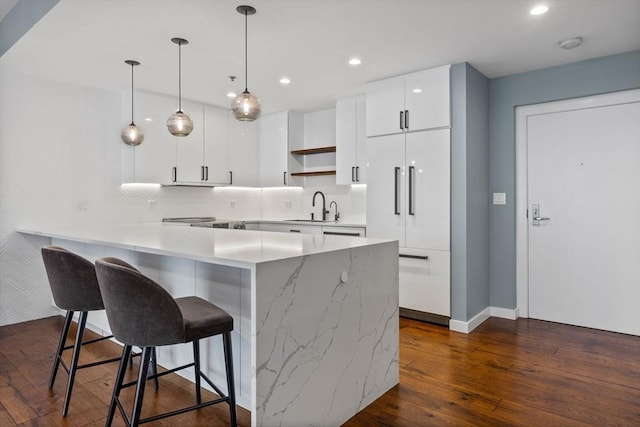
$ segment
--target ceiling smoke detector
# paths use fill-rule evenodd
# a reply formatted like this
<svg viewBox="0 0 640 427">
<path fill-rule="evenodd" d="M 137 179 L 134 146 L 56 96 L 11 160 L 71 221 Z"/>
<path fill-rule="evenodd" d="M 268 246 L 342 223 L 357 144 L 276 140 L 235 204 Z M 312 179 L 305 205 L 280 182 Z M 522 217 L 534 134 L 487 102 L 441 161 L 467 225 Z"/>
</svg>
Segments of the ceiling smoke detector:
<svg viewBox="0 0 640 427">
<path fill-rule="evenodd" d="M 576 38 L 572 38 L 564 40 L 560 42 L 559 41 L 559 46 L 563 49 L 567 50 L 576 48 L 582 45 L 583 41 L 582 37 L 574 37 Z"/>
</svg>

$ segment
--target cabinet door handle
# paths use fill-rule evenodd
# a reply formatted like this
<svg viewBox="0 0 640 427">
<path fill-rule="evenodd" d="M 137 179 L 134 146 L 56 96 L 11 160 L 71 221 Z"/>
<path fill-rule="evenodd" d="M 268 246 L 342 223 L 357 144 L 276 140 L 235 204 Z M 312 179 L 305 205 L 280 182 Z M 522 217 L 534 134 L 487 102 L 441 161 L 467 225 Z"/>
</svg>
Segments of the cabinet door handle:
<svg viewBox="0 0 640 427">
<path fill-rule="evenodd" d="M 404 125 L 405 129 L 409 130 L 409 112 L 410 111 L 406 110 L 404 112 Z"/>
<path fill-rule="evenodd" d="M 404 120 L 403 115 L 404 117 L 404 112 L 402 111 L 400 111 L 400 117 L 399 126 L 402 131 L 404 128 Z"/>
<path fill-rule="evenodd" d="M 205 179 L 205 175 L 204 166 L 201 166 L 201 181 L 204 181 Z"/>
<path fill-rule="evenodd" d="M 285 170 L 283 173 L 283 185 L 288 185 L 287 182 L 287 173 Z"/>
<path fill-rule="evenodd" d="M 172 170 L 172 182 L 177 182 L 177 167 L 173 167 Z"/>
<path fill-rule="evenodd" d="M 395 167 L 394 170 L 394 214 L 396 215 L 400 215 L 399 204 L 399 197 L 400 193 L 399 189 L 400 179 L 400 167 Z"/>
<path fill-rule="evenodd" d="M 415 176 L 415 167 L 413 166 L 409 166 L 408 188 L 409 204 L 409 209 L 408 207 L 409 213 L 408 211 L 409 215 L 415 215 L 414 208 L 414 192 L 415 188 L 414 184 Z"/>
<path fill-rule="evenodd" d="M 409 255 L 407 254 L 399 254 L 399 257 L 402 258 L 406 258 L 424 260 L 428 260 L 428 256 Z"/>
<path fill-rule="evenodd" d="M 205 166 L 205 181 L 208 181 L 208 166 Z"/>
<path fill-rule="evenodd" d="M 361 235 L 360 233 L 356 232 L 338 232 L 324 231 L 323 234 L 326 235 L 330 235 L 349 236 L 360 237 Z"/>
<path fill-rule="evenodd" d="M 232 185 L 233 183 L 233 172 L 231 171 L 229 171 L 229 185 Z"/>
<path fill-rule="evenodd" d="M 289 231 L 293 233 L 299 233 L 302 231 L 298 229 L 290 229 Z"/>
<path fill-rule="evenodd" d="M 355 167 L 352 166 L 352 182 L 355 182 Z"/>
<path fill-rule="evenodd" d="M 359 166 L 356 166 L 356 182 L 359 182 Z"/>
</svg>

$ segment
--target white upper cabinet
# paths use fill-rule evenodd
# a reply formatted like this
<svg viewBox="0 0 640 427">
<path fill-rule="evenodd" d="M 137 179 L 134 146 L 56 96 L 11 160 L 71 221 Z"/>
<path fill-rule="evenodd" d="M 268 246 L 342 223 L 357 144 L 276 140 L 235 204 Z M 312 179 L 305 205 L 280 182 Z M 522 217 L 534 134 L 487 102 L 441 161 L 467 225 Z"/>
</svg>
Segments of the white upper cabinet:
<svg viewBox="0 0 640 427">
<path fill-rule="evenodd" d="M 450 65 L 371 83 L 367 85 L 366 109 L 367 107 L 366 128 L 367 137 L 428 129 L 450 126 L 450 102 L 449 81 Z"/>
<path fill-rule="evenodd" d="M 235 119 L 229 110 L 228 115 L 228 175 L 227 184 L 235 186 L 253 187 L 258 186 L 258 161 L 257 138 L 257 122 L 242 122 Z"/>
<path fill-rule="evenodd" d="M 188 136 L 182 137 L 175 137 L 176 145 L 176 168 L 175 177 L 177 183 L 202 183 L 204 180 L 204 128 L 203 104 L 183 101 L 182 106 L 183 112 L 190 117 L 193 122 L 193 130 Z M 168 134 L 169 132 L 165 129 Z"/>
<path fill-rule="evenodd" d="M 176 111 L 177 101 L 169 97 L 141 92 L 136 92 L 135 97 L 136 124 L 144 131 L 144 139 L 141 145 L 135 147 L 135 158 L 134 181 L 140 183 L 152 183 L 169 184 L 173 182 L 173 169 L 176 165 L 176 138 L 167 131 L 166 122 L 168 117 Z"/>
<path fill-rule="evenodd" d="M 336 103 L 336 184 L 341 185 L 347 185 L 361 183 L 366 183 L 366 100 L 364 95 L 338 100 Z"/>
<path fill-rule="evenodd" d="M 286 186 L 288 179 L 288 157 L 289 159 L 288 138 L 289 113 L 285 111 L 261 116 L 258 121 L 259 133 L 259 146 L 260 186 L 267 187 Z"/>
<path fill-rule="evenodd" d="M 229 180 L 228 135 L 228 109 L 204 105 L 204 181 L 208 184 L 228 184 Z"/>
</svg>

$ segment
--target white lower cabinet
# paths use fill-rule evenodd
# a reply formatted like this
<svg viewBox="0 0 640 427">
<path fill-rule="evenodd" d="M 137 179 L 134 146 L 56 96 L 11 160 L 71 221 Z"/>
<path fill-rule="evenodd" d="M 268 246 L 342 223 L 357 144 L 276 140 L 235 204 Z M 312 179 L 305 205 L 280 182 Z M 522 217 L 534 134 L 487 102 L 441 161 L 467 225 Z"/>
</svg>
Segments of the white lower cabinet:
<svg viewBox="0 0 640 427">
<path fill-rule="evenodd" d="M 287 232 L 291 233 L 314 234 L 321 234 L 321 227 L 313 225 L 282 224 L 270 223 L 261 223 L 259 227 L 260 231 L 264 231 Z"/>
<path fill-rule="evenodd" d="M 423 250 L 400 248 L 399 269 L 399 304 L 402 308 L 449 317 L 451 301 L 450 296 L 450 251 Z"/>
<path fill-rule="evenodd" d="M 322 226 L 322 234 L 327 235 L 349 236 L 354 237 L 366 237 L 366 228 L 362 227 L 353 227 L 331 226 Z"/>
</svg>

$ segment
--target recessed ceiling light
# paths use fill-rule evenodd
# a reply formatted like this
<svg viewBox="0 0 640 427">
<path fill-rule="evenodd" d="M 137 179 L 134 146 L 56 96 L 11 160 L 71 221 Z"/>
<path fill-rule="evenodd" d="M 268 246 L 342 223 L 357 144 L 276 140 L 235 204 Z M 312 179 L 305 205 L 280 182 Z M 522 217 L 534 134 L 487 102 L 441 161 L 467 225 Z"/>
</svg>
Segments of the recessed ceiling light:
<svg viewBox="0 0 640 427">
<path fill-rule="evenodd" d="M 540 15 L 545 13 L 550 9 L 545 5 L 537 5 L 530 10 L 530 14 L 533 15 Z"/>
<path fill-rule="evenodd" d="M 567 50 L 571 49 L 576 48 L 582 45 L 583 41 L 584 40 L 580 37 L 574 37 L 576 38 L 572 38 L 564 40 L 560 42 L 559 43 L 560 47 Z"/>
<path fill-rule="evenodd" d="M 356 66 L 361 64 L 362 63 L 361 59 L 355 57 L 350 59 L 349 59 L 348 63 L 353 66 Z"/>
<path fill-rule="evenodd" d="M 285 77 L 282 77 L 279 81 L 281 84 L 286 85 L 290 83 L 291 82 L 289 78 Z"/>
<path fill-rule="evenodd" d="M 153 119 L 148 117 L 143 120 L 150 122 L 153 121 L 151 120 Z"/>
<path fill-rule="evenodd" d="M 421 93 L 422 91 L 422 89 L 418 88 L 416 88 L 411 91 L 414 93 Z"/>
<path fill-rule="evenodd" d="M 230 98 L 234 98 L 238 95 L 237 94 L 231 91 L 229 92 L 228 92 L 226 96 Z"/>
</svg>

